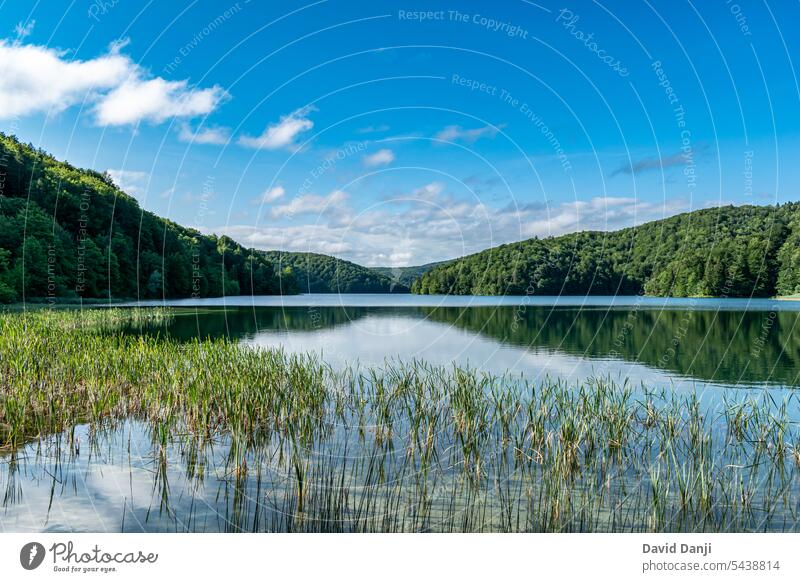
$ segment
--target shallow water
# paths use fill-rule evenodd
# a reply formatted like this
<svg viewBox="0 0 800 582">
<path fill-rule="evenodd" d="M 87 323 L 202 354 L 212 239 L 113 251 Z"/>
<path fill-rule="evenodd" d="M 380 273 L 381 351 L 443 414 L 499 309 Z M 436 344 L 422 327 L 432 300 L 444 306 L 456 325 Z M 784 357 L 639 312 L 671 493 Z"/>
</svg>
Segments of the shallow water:
<svg viewBox="0 0 800 582">
<path fill-rule="evenodd" d="M 399 417 L 388 442 L 355 419 L 334 422 L 301 451 L 289 446 L 285 436 L 274 435 L 234 456 L 229 435 L 217 434 L 202 442 L 177 430 L 164 442 L 151 425 L 130 418 L 104 427 L 77 426 L 74 432 L 48 436 L 0 457 L 0 531 L 525 531 L 551 528 L 553 502 L 575 504 L 559 528 L 569 531 L 722 531 L 797 530 L 800 505 L 794 457 L 798 441 L 800 366 L 800 302 L 631 298 L 454 298 L 350 295 L 248 298 L 174 302 L 174 316 L 161 324 L 127 328 L 124 333 L 156 335 L 180 340 L 227 337 L 247 345 L 282 348 L 290 352 L 317 352 L 334 366 L 383 366 L 388 361 L 421 359 L 435 365 L 459 365 L 499 374 L 522 375 L 535 384 L 551 377 L 576 386 L 598 376 L 679 395 L 699 393 L 698 439 L 708 439 L 710 467 L 698 468 L 688 424 L 677 432 L 684 445 L 673 461 L 660 454 L 660 429 L 635 421 L 647 439 L 632 443 L 628 462 L 617 464 L 595 451 L 591 470 L 570 484 L 547 480 L 551 467 L 524 457 L 517 459 L 494 425 L 481 451 L 485 464 L 477 485 L 464 476 L 466 464 L 456 433 L 436 432 L 435 447 L 442 455 L 428 470 L 408 451 L 419 445 Z M 730 483 L 733 491 L 715 491 L 714 509 L 702 519 L 678 506 L 675 483 L 658 516 L 649 495 L 653 466 L 677 483 L 684 471 L 711 470 L 720 488 Z M 755 414 L 745 439 L 731 443 L 731 422 L 724 412 L 781 407 L 781 422 Z M 310 497 L 303 512 L 298 509 L 295 458 L 301 458 Z M 775 438 L 788 446 L 782 457 L 766 445 L 752 466 L 752 444 Z M 556 444 L 567 409 L 549 420 Z M 524 413 L 513 431 L 525 439 Z M 692 416 L 688 405 L 679 409 L 679 419 Z M 554 463 L 565 454 L 556 447 L 550 454 Z"/>
<path fill-rule="evenodd" d="M 411 452 L 418 439 L 399 425 L 390 439 L 376 439 L 375 427 L 348 422 L 316 436 L 308 447 L 297 448 L 283 435 L 273 434 L 236 455 L 230 435 L 220 434 L 200 439 L 176 429 L 165 442 L 148 423 L 132 420 L 110 423 L 102 427 L 77 426 L 72 433 L 48 436 L 0 458 L 0 493 L 3 497 L 0 532 L 164 532 L 317 531 L 372 532 L 395 531 L 796 531 L 800 525 L 798 465 L 790 455 L 777 455 L 774 445 L 755 445 L 770 432 L 759 432 L 758 422 L 749 422 L 740 438 L 731 437 L 721 416 L 704 420 L 683 407 L 678 432 L 684 435 L 669 445 L 670 455 L 664 455 L 663 427 L 638 426 L 632 442 L 615 453 L 607 450 L 609 426 L 599 419 L 590 429 L 600 447 L 591 453 L 583 446 L 573 474 L 558 468 L 570 449 L 557 444 L 539 449 L 517 439 L 525 432 L 521 424 L 509 429 L 516 446 L 505 443 L 495 425 L 481 446 L 481 467 L 468 463 L 458 436 L 445 428 L 434 433 L 432 462 L 422 463 L 421 451 Z M 556 436 L 571 414 L 563 411 L 545 424 Z M 304 507 L 300 507 L 296 459 L 303 468 Z M 517 447 L 544 453 L 541 459 L 516 454 Z M 766 425 L 786 418 L 772 409 Z M 680 502 L 681 482 L 688 489 L 689 503 Z M 789 428 L 782 443 L 798 438 L 796 429 Z M 685 434 L 700 421 L 696 442 Z M 709 483 L 705 506 L 703 483 Z M 748 402 L 766 411 L 757 399 Z M 797 410 L 796 398 L 788 403 Z"/>
</svg>

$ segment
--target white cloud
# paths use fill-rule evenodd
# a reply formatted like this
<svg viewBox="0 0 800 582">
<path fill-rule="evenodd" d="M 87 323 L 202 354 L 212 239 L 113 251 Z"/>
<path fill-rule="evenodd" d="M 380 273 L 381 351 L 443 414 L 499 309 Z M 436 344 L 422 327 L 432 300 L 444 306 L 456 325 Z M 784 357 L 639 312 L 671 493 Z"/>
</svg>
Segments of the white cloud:
<svg viewBox="0 0 800 582">
<path fill-rule="evenodd" d="M 366 166 L 371 167 L 386 165 L 392 163 L 395 159 L 395 154 L 389 149 L 382 149 L 372 154 L 363 157 L 363 161 Z"/>
<path fill-rule="evenodd" d="M 119 84 L 129 75 L 131 63 L 127 58 L 120 55 L 110 54 L 87 61 L 66 61 L 62 54 L 48 48 L 36 46 L 12 46 L 0 40 L 0 118 L 9 118 L 47 111 L 59 112 L 79 102 L 91 93 L 106 90 Z"/>
<path fill-rule="evenodd" d="M 410 197 L 425 200 L 434 200 L 444 191 L 444 185 L 440 182 L 432 182 L 416 189 L 412 193 Z"/>
<path fill-rule="evenodd" d="M 200 128 L 194 131 L 188 123 L 183 123 L 180 127 L 178 137 L 180 141 L 188 143 L 222 145 L 227 144 L 230 139 L 230 132 L 227 128 L 221 127 L 216 127 Z"/>
<path fill-rule="evenodd" d="M 114 54 L 118 54 L 131 43 L 130 37 L 124 37 L 112 41 L 109 45 L 109 53 Z"/>
<path fill-rule="evenodd" d="M 31 20 L 26 23 L 20 21 L 15 27 L 15 32 L 17 39 L 17 41 L 21 41 L 32 34 L 36 22 L 35 20 Z"/>
<path fill-rule="evenodd" d="M 95 122 L 101 125 L 125 125 L 147 121 L 158 123 L 174 117 L 189 117 L 209 114 L 227 94 L 217 85 L 207 89 L 192 89 L 185 80 L 169 81 L 160 77 L 150 78 L 148 73 L 120 52 L 127 41 L 113 42 L 107 54 L 88 60 L 69 59 L 64 52 L 42 46 L 11 44 L 0 40 L 0 119 L 42 113 L 57 113 L 87 101 L 94 104 Z"/>
<path fill-rule="evenodd" d="M 267 250 L 274 250 L 278 249 L 290 251 L 315 252 L 337 256 L 348 256 L 352 249 L 349 243 L 342 239 L 340 229 L 332 228 L 326 225 L 309 225 L 282 227 L 256 227 L 244 225 L 229 225 L 221 228 L 202 228 L 201 231 L 207 234 L 227 235 L 246 246 Z"/>
<path fill-rule="evenodd" d="M 495 137 L 503 126 L 497 127 L 488 126 L 472 129 L 465 129 L 457 125 L 451 125 L 446 127 L 435 135 L 433 138 L 444 141 L 463 141 L 469 143 L 473 143 L 484 137 L 492 138 Z"/>
<path fill-rule="evenodd" d="M 259 196 L 254 200 L 255 203 L 259 203 L 268 204 L 273 202 L 281 198 L 285 195 L 285 191 L 284 187 L 280 186 L 276 186 L 266 190 Z"/>
<path fill-rule="evenodd" d="M 260 136 L 243 136 L 239 138 L 239 144 L 248 147 L 259 149 L 284 149 L 295 150 L 297 146 L 295 140 L 298 135 L 313 128 L 314 124 L 308 117 L 316 108 L 312 106 L 307 106 L 298 109 L 287 115 L 281 117 L 279 121 L 267 127 Z"/>
<path fill-rule="evenodd" d="M 306 214 L 319 215 L 325 213 L 339 213 L 342 209 L 342 205 L 347 202 L 348 196 L 345 192 L 337 190 L 325 196 L 321 196 L 312 194 L 308 194 L 296 197 L 287 204 L 274 207 L 270 213 L 273 218 L 290 217 L 297 215 Z"/>
<path fill-rule="evenodd" d="M 125 81 L 101 99 L 96 108 L 97 121 L 102 125 L 121 125 L 134 124 L 144 120 L 159 123 L 174 117 L 192 117 L 210 113 L 227 94 L 218 85 L 208 89 L 190 89 L 187 81 L 167 81 L 161 78 L 146 80 L 134 78 Z"/>
<path fill-rule="evenodd" d="M 144 186 L 149 177 L 148 173 L 142 171 L 138 171 L 119 169 L 108 169 L 106 171 L 112 179 L 115 184 L 123 191 L 130 195 L 137 197 L 141 196 L 144 192 Z"/>
<path fill-rule="evenodd" d="M 667 217 L 690 209 L 683 201 L 672 200 L 667 204 L 638 201 L 634 198 L 626 197 L 597 197 L 584 201 L 578 200 L 531 211 L 523 209 L 522 214 L 527 218 L 523 232 L 528 236 L 555 236 L 571 232 L 587 230 L 609 231 L 637 225 L 649 221 Z"/>
<path fill-rule="evenodd" d="M 611 231 L 662 218 L 691 209 L 686 201 L 672 201 L 666 204 L 639 201 L 629 197 L 597 197 L 586 200 L 559 203 L 531 202 L 492 207 L 478 201 L 457 199 L 446 193 L 443 183 L 434 182 L 361 213 L 355 213 L 348 207 L 346 195 L 335 204 L 336 212 L 326 212 L 324 221 L 317 218 L 330 204 L 329 197 L 312 196 L 300 197 L 284 207 L 272 217 L 306 213 L 316 215 L 304 224 L 280 225 L 232 225 L 208 230 L 220 234 L 226 234 L 246 245 L 259 248 L 317 252 L 335 255 L 364 265 L 397 267 L 453 258 L 503 244 L 533 237 L 555 236 L 581 230 Z"/>
</svg>

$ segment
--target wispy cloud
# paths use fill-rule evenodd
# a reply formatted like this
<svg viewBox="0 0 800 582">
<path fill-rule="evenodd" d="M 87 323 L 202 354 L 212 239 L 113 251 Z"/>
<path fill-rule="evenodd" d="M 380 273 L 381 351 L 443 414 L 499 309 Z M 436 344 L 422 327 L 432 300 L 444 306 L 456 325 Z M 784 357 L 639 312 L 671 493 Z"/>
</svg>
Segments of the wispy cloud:
<svg viewBox="0 0 800 582">
<path fill-rule="evenodd" d="M 500 175 L 495 174 L 491 175 L 483 175 L 473 174 L 464 178 L 463 182 L 470 190 L 479 195 L 487 194 L 491 194 L 494 199 L 504 198 L 508 196 L 507 191 L 505 195 L 495 192 L 495 190 L 502 189 L 508 190 L 508 185 L 503 188 L 504 182 Z"/>
<path fill-rule="evenodd" d="M 180 141 L 188 143 L 204 144 L 219 145 L 223 145 L 228 143 L 230 139 L 230 129 L 222 127 L 215 127 L 199 128 L 195 131 L 187 122 L 180 125 L 178 137 Z"/>
<path fill-rule="evenodd" d="M 444 185 L 440 182 L 432 182 L 413 190 L 410 196 L 413 199 L 417 199 L 429 201 L 436 200 L 444 190 Z"/>
<path fill-rule="evenodd" d="M 228 94 L 219 86 L 201 89 L 190 87 L 187 80 L 170 81 L 159 77 L 152 77 L 142 68 L 120 52 L 126 42 L 113 43 L 106 54 L 87 60 L 70 59 L 66 53 L 45 46 L 13 44 L 0 40 L 0 119 L 42 113 L 57 113 L 87 101 L 94 104 L 91 110 L 98 125 L 122 126 L 145 122 L 159 123 L 171 118 L 205 115 L 213 111 Z M 18 33 L 30 33 L 24 26 Z"/>
<path fill-rule="evenodd" d="M 363 157 L 363 163 L 368 167 L 376 167 L 391 164 L 395 159 L 395 155 L 391 149 L 381 149 L 374 153 Z"/>
<path fill-rule="evenodd" d="M 285 191 L 284 187 L 280 186 L 275 186 L 266 190 L 253 200 L 254 203 L 261 204 L 268 204 L 276 201 L 280 199 L 285 195 Z"/>
<path fill-rule="evenodd" d="M 632 163 L 624 163 L 614 170 L 608 177 L 614 177 L 621 174 L 635 175 L 643 172 L 668 168 L 681 165 L 685 163 L 686 159 L 683 153 L 680 152 L 660 157 L 646 157 Z"/>
<path fill-rule="evenodd" d="M 293 209 L 299 215 L 302 209 L 314 214 L 314 219 L 302 224 L 282 225 L 232 225 L 208 230 L 221 234 L 226 234 L 246 244 L 260 248 L 329 253 L 366 265 L 397 267 L 452 258 L 502 244 L 533 237 L 554 236 L 582 230 L 608 231 L 636 225 L 692 209 L 686 201 L 673 200 L 666 204 L 644 202 L 628 197 L 596 197 L 585 200 L 556 203 L 525 201 L 494 207 L 479 202 L 460 200 L 453 197 L 441 183 L 432 181 L 368 211 L 357 213 L 349 209 L 347 197 L 343 197 L 333 206 L 325 197 L 313 196 L 295 200 Z M 318 220 L 322 208 L 337 210 L 326 220 Z M 288 207 L 279 214 L 290 213 Z"/>
<path fill-rule="evenodd" d="M 301 134 L 313 128 L 314 124 L 309 115 L 317 109 L 312 106 L 307 106 L 298 109 L 287 115 L 281 117 L 279 121 L 268 126 L 260 136 L 240 136 L 238 143 L 243 146 L 252 148 L 273 150 L 280 149 L 297 150 L 295 139 Z"/>
<path fill-rule="evenodd" d="M 27 22 L 19 22 L 15 27 L 15 34 L 18 42 L 20 42 L 26 38 L 31 35 L 34 29 L 36 22 L 35 20 L 31 20 Z"/>
<path fill-rule="evenodd" d="M 336 190 L 325 196 L 321 196 L 313 194 L 308 194 L 296 197 L 286 204 L 277 206 L 271 209 L 270 213 L 273 218 L 289 217 L 297 215 L 313 215 L 318 216 L 325 213 L 338 213 L 342 209 L 341 205 L 348 201 L 348 195 L 344 191 Z"/>
<path fill-rule="evenodd" d="M 502 125 L 498 127 L 487 126 L 471 129 L 465 129 L 458 125 L 450 125 L 438 132 L 433 138 L 444 141 L 462 141 L 468 143 L 473 143 L 482 138 L 494 138 L 504 126 Z"/>
</svg>

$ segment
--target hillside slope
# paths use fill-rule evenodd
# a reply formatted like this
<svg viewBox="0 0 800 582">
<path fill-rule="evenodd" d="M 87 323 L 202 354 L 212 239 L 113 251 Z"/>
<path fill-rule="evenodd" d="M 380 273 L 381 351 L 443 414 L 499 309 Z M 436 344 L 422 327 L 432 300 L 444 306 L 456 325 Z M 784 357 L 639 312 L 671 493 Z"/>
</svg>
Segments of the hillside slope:
<svg viewBox="0 0 800 582">
<path fill-rule="evenodd" d="M 430 270 L 413 283 L 412 292 L 424 294 L 440 293 L 489 295 L 628 294 L 644 293 L 659 296 L 710 296 L 733 297 L 789 295 L 800 292 L 800 203 L 791 203 L 778 206 L 729 206 L 695 211 L 614 232 L 583 232 L 504 245 L 461 258 Z"/>
<path fill-rule="evenodd" d="M 74 167 L 11 137 L 0 134 L 0 301 L 7 302 L 35 298 L 115 298 L 212 297 L 221 295 L 295 293 L 298 287 L 290 270 L 278 272 L 272 263 L 257 252 L 245 248 L 226 237 L 205 236 L 142 209 L 135 199 L 121 191 L 107 175 Z"/>
<path fill-rule="evenodd" d="M 297 287 L 301 293 L 406 293 L 410 290 L 407 285 L 397 284 L 388 277 L 373 270 L 348 261 L 321 254 L 277 251 L 265 251 L 264 256 L 282 269 L 289 268 L 294 274 Z"/>
<path fill-rule="evenodd" d="M 371 267 L 372 270 L 390 279 L 395 285 L 410 289 L 414 281 L 430 270 L 437 266 L 446 264 L 448 261 L 437 262 L 414 266 L 404 267 Z"/>
</svg>

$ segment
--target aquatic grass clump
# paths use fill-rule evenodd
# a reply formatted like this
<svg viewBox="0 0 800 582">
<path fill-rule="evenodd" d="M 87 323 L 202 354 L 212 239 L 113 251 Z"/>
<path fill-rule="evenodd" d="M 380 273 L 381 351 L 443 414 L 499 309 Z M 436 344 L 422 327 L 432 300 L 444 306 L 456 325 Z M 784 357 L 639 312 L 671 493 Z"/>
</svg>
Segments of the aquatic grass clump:
<svg viewBox="0 0 800 582">
<path fill-rule="evenodd" d="M 242 346 L 224 339 L 177 342 L 154 333 L 132 336 L 121 331 L 132 323 L 157 329 L 169 312 L 114 310 L 75 312 L 41 310 L 0 316 L 0 444 L 10 462 L 0 465 L 6 512 L 16 504 L 20 460 L 54 438 L 58 467 L 81 462 L 74 430 L 79 424 L 91 427 L 85 449 L 121 452 L 125 434 L 144 431 L 149 437 L 153 506 L 144 515 L 125 514 L 124 524 L 137 523 L 144 530 L 297 531 L 788 531 L 798 530 L 798 402 L 793 392 L 779 401 L 768 392 L 726 393 L 718 406 L 707 406 L 699 395 L 635 387 L 596 377 L 576 386 L 553 379 L 533 385 L 520 376 L 494 376 L 471 369 L 435 367 L 420 361 L 388 362 L 381 368 L 331 368 L 317 357 Z M 214 507 L 215 516 L 198 515 L 203 507 Z M 56 474 L 42 465 L 40 477 Z"/>
</svg>

